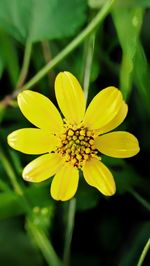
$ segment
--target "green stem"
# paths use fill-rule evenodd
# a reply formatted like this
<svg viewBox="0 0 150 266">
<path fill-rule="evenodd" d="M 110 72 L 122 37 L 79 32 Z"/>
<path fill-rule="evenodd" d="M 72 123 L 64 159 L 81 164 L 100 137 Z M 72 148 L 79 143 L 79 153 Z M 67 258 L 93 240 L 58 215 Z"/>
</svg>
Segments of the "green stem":
<svg viewBox="0 0 150 266">
<path fill-rule="evenodd" d="M 31 55 L 32 49 L 32 45 L 31 41 L 27 41 L 25 48 L 24 56 L 23 61 L 23 62 L 20 74 L 18 80 L 16 87 L 16 89 L 20 88 L 22 85 L 23 87 L 23 85 L 28 73 L 29 66 Z"/>
<path fill-rule="evenodd" d="M 3 150 L 1 146 L 0 147 L 1 160 L 4 168 L 8 176 L 10 181 L 13 188 L 16 193 L 17 194 L 21 197 L 22 197 L 27 213 L 31 213 L 32 211 L 32 210 L 29 204 L 27 199 L 24 194 L 24 192 L 21 186 L 18 182 L 16 178 L 16 175 L 12 166 L 9 161 L 5 155 L 5 152 L 4 154 Z"/>
<path fill-rule="evenodd" d="M 61 263 L 54 250 L 53 247 L 45 234 L 43 230 L 36 225 L 29 219 L 28 218 L 27 223 L 28 229 L 29 231 L 32 235 L 36 242 L 43 254 L 49 266 L 61 266 Z"/>
<path fill-rule="evenodd" d="M 43 52 L 43 55 L 46 63 L 47 63 L 52 60 L 52 57 L 50 49 L 49 42 L 47 41 L 43 41 L 41 44 Z"/>
<path fill-rule="evenodd" d="M 63 265 L 65 266 L 69 266 L 70 262 L 70 251 L 72 238 L 74 225 L 75 212 L 76 208 L 76 199 L 74 198 L 69 201 L 68 212 L 67 227 L 66 232 L 65 243 L 64 250 Z"/>
<path fill-rule="evenodd" d="M 95 39 L 95 35 L 94 33 L 89 36 L 90 37 L 86 40 L 85 47 L 84 59 L 83 72 L 83 80 L 82 84 L 83 82 L 84 93 L 86 101 L 87 101 L 88 96 L 88 92 L 90 83 L 91 70 L 93 58 L 94 49 Z"/>
<path fill-rule="evenodd" d="M 141 266 L 143 263 L 147 253 L 150 247 L 150 238 L 149 238 L 143 250 L 139 260 L 137 266 Z"/>
<path fill-rule="evenodd" d="M 0 154 L 2 155 L 0 155 L 3 166 L 4 167 L 7 174 L 13 187 L 15 192 L 19 195 L 22 196 L 23 194 L 23 192 L 21 187 L 18 183 L 16 177 L 16 176 L 12 167 L 9 161 L 5 155 L 1 146 L 0 147 Z"/>
<path fill-rule="evenodd" d="M 102 8 L 97 14 L 94 18 L 84 30 L 72 41 L 52 60 L 46 65 L 28 82 L 23 86 L 21 90 L 28 89 L 32 87 L 34 85 L 42 78 L 53 68 L 62 60 L 72 52 L 80 43 L 84 41 L 84 39 L 90 35 L 93 31 L 95 31 L 99 24 L 103 21 L 106 16 L 110 11 L 111 8 L 115 1 L 116 0 L 110 0 L 106 2 L 106 3 Z"/>
<path fill-rule="evenodd" d="M 22 167 L 21 163 L 20 158 L 16 152 L 14 150 L 10 149 L 9 150 L 9 154 L 12 160 L 13 166 L 14 164 L 14 169 L 15 169 L 17 174 L 20 175 L 22 172 Z"/>
<path fill-rule="evenodd" d="M 42 45 L 43 56 L 46 64 L 50 62 L 52 59 L 52 55 L 50 47 L 50 42 L 46 41 L 44 41 L 40 44 Z M 47 76 L 48 76 L 48 81 L 51 88 L 51 84 L 54 84 L 55 75 L 54 71 L 50 71 L 52 72 L 49 72 Z"/>
<path fill-rule="evenodd" d="M 149 212 L 150 210 L 150 205 L 139 193 L 138 194 L 135 190 L 131 189 L 128 191 L 143 205 Z"/>
</svg>

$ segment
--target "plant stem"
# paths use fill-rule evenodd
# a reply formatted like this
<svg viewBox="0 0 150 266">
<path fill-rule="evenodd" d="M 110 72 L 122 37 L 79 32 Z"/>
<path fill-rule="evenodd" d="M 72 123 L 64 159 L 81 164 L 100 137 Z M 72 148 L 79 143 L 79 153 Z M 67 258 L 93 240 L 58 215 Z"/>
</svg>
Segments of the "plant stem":
<svg viewBox="0 0 150 266">
<path fill-rule="evenodd" d="M 141 266 L 143 263 L 147 253 L 150 247 L 150 238 L 149 238 L 142 252 L 139 260 L 137 266 Z"/>
<path fill-rule="evenodd" d="M 76 208 L 76 199 L 74 198 L 69 201 L 68 212 L 67 227 L 66 232 L 65 243 L 64 250 L 63 265 L 65 266 L 69 266 L 70 260 L 70 250 L 72 238 L 74 225 L 75 212 Z"/>
<path fill-rule="evenodd" d="M 24 83 L 28 73 L 29 66 L 31 55 L 32 49 L 32 45 L 31 41 L 28 41 L 27 39 L 27 43 L 26 43 L 24 55 L 23 62 L 20 74 L 18 80 L 16 87 L 16 89 L 18 89 L 22 86 L 23 86 Z"/>
<path fill-rule="evenodd" d="M 0 147 L 1 160 L 4 168 L 8 176 L 12 186 L 17 195 L 18 195 L 23 198 L 25 208 L 26 208 L 27 213 L 31 213 L 32 211 L 32 210 L 29 204 L 27 199 L 24 194 L 24 192 L 21 186 L 18 182 L 16 178 L 16 175 L 12 166 L 11 165 L 11 164 L 5 155 L 1 146 Z"/>
<path fill-rule="evenodd" d="M 150 205 L 139 193 L 138 194 L 135 190 L 131 189 L 128 191 L 143 205 L 149 212 L 150 210 Z"/>
<path fill-rule="evenodd" d="M 50 49 L 49 42 L 47 41 L 43 41 L 41 44 L 43 52 L 43 55 L 46 63 L 47 63 L 52 60 L 52 57 Z"/>
<path fill-rule="evenodd" d="M 42 78 L 53 68 L 62 60 L 72 52 L 80 43 L 84 41 L 84 39 L 90 35 L 93 31 L 95 31 L 99 24 L 103 21 L 106 16 L 110 11 L 111 8 L 115 1 L 116 0 L 108 0 L 106 3 L 97 14 L 84 30 L 72 41 L 53 59 L 47 64 L 30 80 L 23 86 L 21 90 L 28 89 L 32 87 L 34 85 Z"/>
<path fill-rule="evenodd" d="M 50 47 L 50 43 L 48 41 L 44 41 L 40 44 L 42 45 L 43 56 L 45 60 L 46 64 L 52 60 L 52 55 Z M 48 72 L 48 80 L 50 87 L 52 83 L 53 85 L 54 83 L 55 75 L 53 71 L 52 70 L 49 74 Z"/>
<path fill-rule="evenodd" d="M 95 39 L 95 35 L 94 33 L 90 35 L 87 39 L 85 43 L 85 52 L 84 57 L 83 74 L 83 80 L 82 84 L 83 82 L 84 93 L 86 101 L 87 101 L 88 96 L 88 92 L 90 83 L 91 70 L 93 58 L 94 49 Z"/>
<path fill-rule="evenodd" d="M 9 161 L 5 155 L 1 146 L 0 146 L 1 162 L 2 160 L 3 167 L 4 167 L 7 174 L 13 187 L 15 192 L 19 195 L 22 196 L 23 194 L 22 188 L 21 187 L 18 183 L 16 177 L 16 176 L 12 167 Z"/>
<path fill-rule="evenodd" d="M 36 225 L 29 219 L 28 218 L 27 223 L 28 229 L 29 231 L 32 235 L 42 252 L 49 266 L 61 266 L 61 263 L 59 259 L 56 254 L 54 249 L 43 230 Z"/>
</svg>

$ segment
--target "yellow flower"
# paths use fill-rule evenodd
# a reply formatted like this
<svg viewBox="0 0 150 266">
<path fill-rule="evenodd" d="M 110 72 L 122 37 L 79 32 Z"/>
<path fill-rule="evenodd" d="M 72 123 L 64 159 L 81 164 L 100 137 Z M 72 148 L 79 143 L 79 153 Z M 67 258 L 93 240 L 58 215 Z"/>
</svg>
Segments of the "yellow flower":
<svg viewBox="0 0 150 266">
<path fill-rule="evenodd" d="M 18 95 L 18 104 L 23 114 L 36 128 L 26 128 L 17 130 L 11 133 L 8 137 L 8 142 L 11 147 L 24 153 L 31 154 L 44 154 L 35 159 L 26 166 L 23 171 L 23 177 L 26 181 L 39 182 L 45 180 L 54 175 L 51 186 L 51 194 L 54 199 L 63 201 L 68 200 L 74 196 L 77 190 L 79 178 L 79 170 L 82 170 L 85 179 L 88 184 L 98 189 L 103 194 L 107 196 L 113 195 L 116 190 L 115 183 L 112 175 L 108 168 L 102 163 L 100 155 L 103 154 L 113 157 L 124 158 L 132 157 L 139 152 L 139 148 L 138 141 L 135 136 L 127 132 L 115 132 L 107 133 L 115 128 L 123 121 L 127 114 L 127 105 L 123 100 L 121 92 L 115 87 L 108 87 L 99 92 L 93 99 L 86 110 L 86 103 L 82 89 L 77 79 L 70 72 L 60 72 L 56 78 L 55 87 L 56 98 L 61 111 L 65 118 L 63 120 L 59 112 L 50 100 L 39 93 L 27 90 L 24 91 Z"/>
</svg>

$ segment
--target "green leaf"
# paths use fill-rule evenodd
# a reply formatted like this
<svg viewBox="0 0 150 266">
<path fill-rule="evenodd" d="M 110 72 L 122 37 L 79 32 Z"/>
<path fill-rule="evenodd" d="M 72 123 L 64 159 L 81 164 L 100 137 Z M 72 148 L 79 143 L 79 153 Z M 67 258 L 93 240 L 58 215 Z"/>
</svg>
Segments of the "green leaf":
<svg viewBox="0 0 150 266">
<path fill-rule="evenodd" d="M 150 1 L 148 0 L 127 0 L 125 1 L 119 0 L 116 1 L 116 6 L 123 7 L 139 7 L 137 6 L 142 7 L 150 7 Z"/>
<path fill-rule="evenodd" d="M 96 207 L 98 203 L 101 196 L 100 192 L 96 189 L 88 185 L 83 178 L 83 175 L 81 179 L 80 180 L 80 184 L 77 193 L 77 198 L 76 196 L 77 202 L 77 210 L 79 211 L 83 211 L 94 208 Z"/>
<path fill-rule="evenodd" d="M 15 216 L 22 214 L 25 214 L 27 211 L 24 200 L 24 198 L 18 195 L 13 191 L 10 190 L 10 191 L 0 193 L 0 220 L 3 219 Z M 29 201 L 31 205 L 31 208 L 38 207 L 42 207 L 46 208 L 48 206 L 53 206 L 53 202 L 54 203 L 49 194 L 49 190 L 47 189 L 45 185 L 44 186 L 40 185 L 41 186 L 35 185 L 33 185 L 28 188 L 25 189 L 24 194 L 27 198 Z"/>
<path fill-rule="evenodd" d="M 19 63 L 18 59 L 17 48 L 14 41 L 10 36 L 5 33 L 1 31 L 0 32 L 0 37 L 1 49 L 0 53 L 2 54 L 3 62 L 3 64 L 8 72 L 10 79 L 11 82 L 14 87 L 15 87 L 18 78 L 19 72 Z M 0 3 L 1 5 L 1 1 Z"/>
<path fill-rule="evenodd" d="M 147 61 L 143 48 L 139 42 L 138 45 L 137 50 L 134 62 L 134 81 L 139 91 L 139 93 L 143 100 L 147 108 L 149 115 L 150 113 L 150 90 L 149 92 L 150 84 L 150 68 Z"/>
<path fill-rule="evenodd" d="M 115 179 L 117 190 L 117 194 L 122 194 L 127 192 L 134 187 L 140 187 L 142 180 L 141 178 L 131 166 L 130 168 L 127 164 L 126 167 L 120 168 L 117 169 L 117 166 L 115 170 L 111 170 L 111 171 L 113 174 Z"/>
<path fill-rule="evenodd" d="M 11 190 L 10 192 L 6 192 L 0 193 L 0 220 L 3 219 L 14 216 L 20 214 L 21 214 L 21 208 L 23 212 L 26 210 L 22 204 L 22 208 L 19 202 L 21 202 L 23 201 L 20 201 L 20 197 L 13 192 Z"/>
<path fill-rule="evenodd" d="M 44 231 L 46 232 L 44 233 L 48 233 L 48 229 L 50 229 L 51 228 L 53 223 L 52 224 L 54 213 L 54 204 L 50 204 L 46 207 L 42 207 L 42 208 L 37 207 L 37 206 L 33 208 L 33 211 L 30 217 L 30 221 L 32 221 L 32 223 L 36 225 L 38 224 L 38 228 L 39 227 Z"/>
<path fill-rule="evenodd" d="M 148 193 L 148 189 L 150 184 L 150 181 L 143 178 L 132 166 L 133 165 L 128 164 L 126 160 L 123 159 L 113 158 L 107 156 L 103 156 L 103 162 L 110 170 L 112 172 L 116 183 L 117 191 L 118 194 L 122 194 L 128 192 L 133 188 L 137 188 L 142 189 L 147 193 Z"/>
<path fill-rule="evenodd" d="M 16 266 L 39 266 L 43 265 L 43 259 L 41 255 L 35 247 L 30 239 L 26 233 L 22 225 L 21 220 L 17 219 L 10 219 L 8 220 L 0 221 L 0 247 L 1 245 L 0 252 L 0 264 L 2 265 L 9 266 L 7 265 Z"/>
<path fill-rule="evenodd" d="M 118 262 L 117 261 L 117 265 L 122 266 L 137 265 L 139 258 L 146 243 L 149 238 L 150 226 L 150 222 L 148 221 L 140 221 L 140 223 L 135 223 L 135 227 L 134 230 L 131 231 L 128 237 L 128 242 L 124 243 L 124 248 L 122 248 L 122 253 L 120 254 L 120 258 Z M 141 264 L 143 265 L 143 266 L 147 264 L 145 263 Z"/>
<path fill-rule="evenodd" d="M 122 91 L 125 98 L 126 100 L 129 96 L 131 91 L 132 83 L 132 78 L 134 66 L 134 58 L 136 53 L 138 42 L 139 35 L 141 28 L 143 17 L 143 9 L 137 8 L 134 9 L 130 8 L 125 8 L 122 10 L 116 7 L 113 11 L 113 19 L 117 32 L 119 40 L 122 50 L 122 62 L 120 72 L 120 86 Z"/>
<path fill-rule="evenodd" d="M 40 41 L 47 39 L 58 39 L 71 36 L 76 33 L 78 29 L 82 26 L 85 20 L 85 16 L 86 0 L 76 0 L 72 1 L 68 0 L 37 0 L 39 1 L 31 0 L 22 1 L 18 0 L 0 0 L 0 27 L 1 27 L 19 41 L 25 43 L 28 38 L 32 42 Z"/>
<path fill-rule="evenodd" d="M 138 7 L 150 7 L 150 1 L 148 0 L 126 0 L 124 1 L 120 0 L 116 0 L 114 4 L 114 6 L 121 8 L 131 7 L 129 8 Z M 105 4 L 106 0 L 88 0 L 88 3 L 91 8 L 95 9 L 99 8 L 98 9 L 104 4 Z"/>
</svg>

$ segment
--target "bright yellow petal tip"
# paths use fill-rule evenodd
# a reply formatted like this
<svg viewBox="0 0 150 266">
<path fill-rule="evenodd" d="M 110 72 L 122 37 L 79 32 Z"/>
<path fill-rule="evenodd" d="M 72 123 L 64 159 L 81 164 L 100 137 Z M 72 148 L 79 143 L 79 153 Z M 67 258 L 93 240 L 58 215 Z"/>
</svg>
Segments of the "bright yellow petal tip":
<svg viewBox="0 0 150 266">
<path fill-rule="evenodd" d="M 99 129 L 105 126 L 113 119 L 114 119 L 118 112 L 121 107 L 122 103 L 122 95 L 120 91 L 117 88 L 113 87 L 108 87 L 99 92 L 93 99 L 89 105 L 86 112 L 84 120 L 84 125 L 93 130 L 95 129 Z"/>
<path fill-rule="evenodd" d="M 41 129 L 46 130 L 49 132 L 54 133 L 60 132 L 62 131 L 63 123 L 62 119 L 57 109 L 51 101 L 45 96 L 37 92 L 26 90 L 25 90 L 18 95 L 18 103 L 19 107 L 23 114 L 32 124 Z"/>
<path fill-rule="evenodd" d="M 114 118 L 108 123 L 103 127 L 101 127 L 98 131 L 99 134 L 103 134 L 108 132 L 111 131 L 116 128 L 123 122 L 127 115 L 128 110 L 128 106 L 127 105 L 123 100 L 120 108 L 118 111 L 118 112 Z"/>
<path fill-rule="evenodd" d="M 34 128 L 23 128 L 25 129 L 20 129 L 15 131 L 8 135 L 7 140 L 8 140 L 8 144 L 14 149 L 27 154 L 41 154 L 45 153 L 50 152 L 56 149 L 57 145 L 59 144 L 59 140 L 53 135 L 40 129 Z"/>
<path fill-rule="evenodd" d="M 118 131 L 114 132 L 108 133 L 98 137 L 95 142 L 95 145 L 98 150 L 102 153 L 109 156 L 119 158 L 128 158 L 133 156 L 137 154 L 140 150 L 138 141 L 136 137 L 130 133 L 121 131 Z"/>
<path fill-rule="evenodd" d="M 85 112 L 86 102 L 85 100 L 83 91 L 77 79 L 69 72 L 65 71 L 66 72 L 60 72 L 57 76 L 55 82 L 55 89 L 56 97 L 59 106 L 68 123 L 73 124 L 79 124 L 83 119 Z"/>
<path fill-rule="evenodd" d="M 97 188 L 100 192 L 106 196 L 112 196 L 116 191 L 116 187 L 113 176 L 112 175 L 108 168 L 101 162 L 98 159 L 94 158 L 87 162 L 83 168 L 83 171 L 84 177 L 87 183 L 92 186 Z"/>
<path fill-rule="evenodd" d="M 23 179 L 27 181 L 33 182 L 37 182 L 37 183 L 45 180 L 49 178 L 54 175 L 57 171 L 57 170 L 61 168 L 63 164 L 63 162 L 58 154 L 52 153 L 50 154 L 46 154 L 39 157 L 30 162 L 24 169 L 23 172 Z"/>
<path fill-rule="evenodd" d="M 64 164 L 64 165 L 56 174 L 52 182 L 51 187 L 51 194 L 54 199 L 57 200 L 65 201 L 71 199 L 75 194 L 77 190 L 79 178 L 79 174 L 77 169 L 68 164 Z"/>
</svg>

